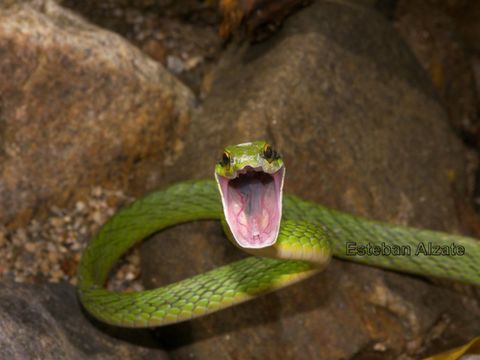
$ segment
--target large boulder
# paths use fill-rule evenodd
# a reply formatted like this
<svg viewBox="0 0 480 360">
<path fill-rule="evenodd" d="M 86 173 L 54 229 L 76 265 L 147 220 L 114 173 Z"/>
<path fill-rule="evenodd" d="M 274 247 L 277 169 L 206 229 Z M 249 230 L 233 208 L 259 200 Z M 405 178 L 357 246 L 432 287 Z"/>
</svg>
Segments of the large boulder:
<svg viewBox="0 0 480 360">
<path fill-rule="evenodd" d="M 75 290 L 71 285 L 64 283 L 35 286 L 5 282 L 0 285 L 0 359 L 30 359 L 34 358 L 51 359 L 84 359 L 88 358 L 97 359 L 167 359 L 166 353 L 160 350 L 154 339 L 148 331 L 132 331 L 119 333 L 100 324 L 94 325 L 82 312 L 77 301 Z M 128 342 L 119 340 L 126 340 L 124 336 L 128 336 Z"/>
<path fill-rule="evenodd" d="M 63 206 L 74 199 L 84 197 L 93 185 L 130 190 L 134 188 L 140 193 L 156 182 L 156 168 L 175 159 L 182 147 L 182 137 L 186 130 L 193 101 L 192 93 L 158 63 L 150 59 L 118 35 L 91 25 L 72 13 L 60 7 L 52 0 L 29 1 L 28 0 L 0 2 L 0 221 L 13 227 L 24 224 L 34 215 L 43 215 L 50 205 Z"/>
<path fill-rule="evenodd" d="M 165 174 L 164 182 L 193 178 L 212 177 L 214 163 L 224 145 L 259 139 L 271 140 L 284 155 L 287 169 L 286 191 L 334 208 L 385 221 L 454 232 L 458 226 L 453 194 L 462 190 L 464 165 L 461 146 L 452 133 L 444 110 L 438 101 L 430 81 L 400 37 L 386 20 L 371 8 L 344 2 L 316 2 L 314 5 L 290 17 L 279 32 L 266 42 L 229 50 L 221 62 L 205 105 L 196 113 L 181 156 Z M 441 287 L 428 280 L 384 271 L 341 261 L 334 261 L 326 271 L 309 280 L 243 305 L 183 324 L 160 329 L 159 337 L 174 358 L 211 358 L 223 352 L 237 359 L 254 354 L 260 358 L 310 358 L 323 359 L 379 356 L 383 358 L 405 354 L 414 358 L 460 344 L 480 332 L 478 299 L 460 294 L 449 286 Z M 217 223 L 199 223 L 171 229 L 158 235 L 144 245 L 142 267 L 145 283 L 152 288 L 243 256 L 225 240 Z"/>
</svg>

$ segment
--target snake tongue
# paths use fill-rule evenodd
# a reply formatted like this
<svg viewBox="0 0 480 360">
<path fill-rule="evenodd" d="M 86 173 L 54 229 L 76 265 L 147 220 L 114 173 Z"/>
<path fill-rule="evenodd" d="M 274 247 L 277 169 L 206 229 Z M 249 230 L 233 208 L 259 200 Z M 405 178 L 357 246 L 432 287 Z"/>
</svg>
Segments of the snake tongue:
<svg viewBox="0 0 480 360">
<path fill-rule="evenodd" d="M 216 175 L 222 195 L 222 202 L 226 219 L 235 240 L 241 247 L 248 248 L 262 248 L 274 244 L 278 236 L 282 210 L 282 192 L 285 169 L 284 167 L 271 174 L 251 168 L 244 169 L 235 179 L 229 179 Z"/>
</svg>

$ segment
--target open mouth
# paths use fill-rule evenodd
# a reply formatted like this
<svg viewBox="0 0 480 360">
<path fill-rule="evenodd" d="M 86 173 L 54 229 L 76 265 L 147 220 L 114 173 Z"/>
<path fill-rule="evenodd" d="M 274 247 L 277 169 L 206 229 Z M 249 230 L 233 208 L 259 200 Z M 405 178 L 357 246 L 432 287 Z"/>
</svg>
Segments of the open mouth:
<svg viewBox="0 0 480 360">
<path fill-rule="evenodd" d="M 237 243 L 243 248 L 262 248 L 274 244 L 277 238 L 279 230 L 282 210 L 282 192 L 285 169 L 283 166 L 274 173 L 270 174 L 263 171 L 262 167 L 254 168 L 248 166 L 236 172 L 236 177 L 230 179 L 216 174 L 217 179 L 222 196 L 222 202 L 227 223 Z"/>
</svg>

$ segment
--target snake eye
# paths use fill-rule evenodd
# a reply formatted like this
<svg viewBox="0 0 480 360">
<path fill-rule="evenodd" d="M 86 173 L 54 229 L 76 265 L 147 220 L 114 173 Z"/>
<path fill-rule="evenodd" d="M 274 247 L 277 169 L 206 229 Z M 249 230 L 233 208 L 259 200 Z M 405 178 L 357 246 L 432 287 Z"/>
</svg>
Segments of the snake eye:
<svg viewBox="0 0 480 360">
<path fill-rule="evenodd" d="M 224 167 L 227 167 L 230 163 L 230 157 L 228 153 L 224 152 L 222 156 L 222 158 L 220 162 Z"/>
<path fill-rule="evenodd" d="M 271 162 L 274 158 L 274 156 L 276 153 L 272 148 L 270 145 L 266 144 L 264 148 L 263 156 L 267 161 Z"/>
</svg>

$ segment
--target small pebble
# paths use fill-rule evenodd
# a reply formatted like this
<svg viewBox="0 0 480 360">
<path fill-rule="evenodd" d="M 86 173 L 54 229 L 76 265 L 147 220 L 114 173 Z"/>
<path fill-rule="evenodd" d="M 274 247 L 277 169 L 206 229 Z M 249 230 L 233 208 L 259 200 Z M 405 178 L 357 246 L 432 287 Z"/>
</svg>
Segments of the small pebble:
<svg viewBox="0 0 480 360">
<path fill-rule="evenodd" d="M 172 73 L 177 74 L 179 74 L 183 72 L 185 68 L 184 62 L 179 58 L 175 56 L 170 55 L 166 57 L 167 67 Z"/>
<path fill-rule="evenodd" d="M 55 228 L 59 228 L 63 225 L 63 221 L 62 218 L 58 217 L 54 217 L 50 218 L 50 220 L 51 225 Z"/>
<path fill-rule="evenodd" d="M 375 343 L 373 347 L 374 350 L 380 352 L 385 352 L 387 349 L 386 345 L 383 343 Z"/>
<path fill-rule="evenodd" d="M 27 251 L 31 253 L 35 252 L 35 251 L 37 247 L 36 243 L 31 242 L 27 242 L 25 245 L 26 252 Z"/>
<path fill-rule="evenodd" d="M 98 197 L 100 197 L 102 194 L 102 188 L 100 187 L 94 187 L 91 192 L 93 196 Z"/>
<path fill-rule="evenodd" d="M 185 61 L 185 68 L 188 72 L 189 71 L 197 67 L 198 65 L 202 63 L 203 59 L 202 57 L 198 56 L 190 58 L 189 59 Z"/>
<path fill-rule="evenodd" d="M 86 204 L 84 202 L 80 201 L 78 201 L 75 206 L 75 210 L 78 212 L 83 212 L 86 208 Z"/>
<path fill-rule="evenodd" d="M 92 218 L 96 224 L 101 224 L 103 221 L 103 217 L 101 213 L 102 212 L 97 211 L 93 213 Z"/>
</svg>

